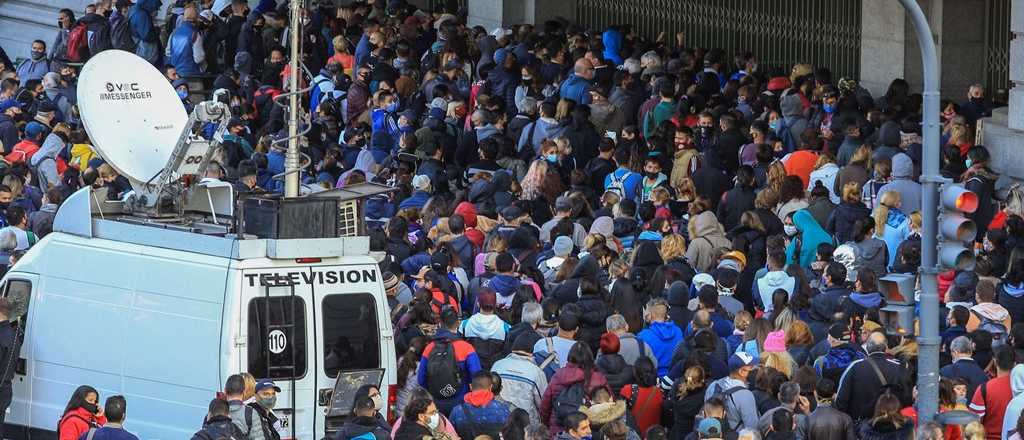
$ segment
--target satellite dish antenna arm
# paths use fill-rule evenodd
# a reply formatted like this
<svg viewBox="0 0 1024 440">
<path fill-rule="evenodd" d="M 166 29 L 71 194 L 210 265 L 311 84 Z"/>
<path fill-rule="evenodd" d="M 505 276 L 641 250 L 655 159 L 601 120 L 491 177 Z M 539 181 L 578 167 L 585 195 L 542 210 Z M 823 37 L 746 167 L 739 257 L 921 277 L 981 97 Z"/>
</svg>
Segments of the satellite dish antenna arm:
<svg viewBox="0 0 1024 440">
<path fill-rule="evenodd" d="M 199 142 L 193 132 L 198 124 L 217 123 L 214 133 L 201 157 L 196 173 L 201 178 L 205 173 L 215 151 L 219 148 L 231 114 L 227 104 L 217 101 L 210 100 L 199 103 L 190 115 L 188 120 L 163 170 L 146 184 L 150 187 L 156 179 L 155 198 L 159 200 L 175 183 L 180 176 L 179 169 L 186 160 L 196 160 L 188 154 L 193 144 Z M 178 192 L 177 194 L 171 194 L 172 198 L 182 193 Z"/>
</svg>

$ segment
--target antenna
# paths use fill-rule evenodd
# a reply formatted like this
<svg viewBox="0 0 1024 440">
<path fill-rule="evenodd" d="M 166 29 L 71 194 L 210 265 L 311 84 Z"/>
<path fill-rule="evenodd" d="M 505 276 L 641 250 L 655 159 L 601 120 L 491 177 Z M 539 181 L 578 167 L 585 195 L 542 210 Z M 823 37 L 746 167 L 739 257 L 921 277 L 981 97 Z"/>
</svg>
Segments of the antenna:
<svg viewBox="0 0 1024 440">
<path fill-rule="evenodd" d="M 120 174 L 128 178 L 136 192 L 141 194 L 145 184 L 163 171 L 188 121 L 188 116 L 174 89 L 164 76 L 148 62 L 132 53 L 118 50 L 106 50 L 94 56 L 83 67 L 77 89 L 78 103 L 85 128 L 97 152 Z"/>
</svg>

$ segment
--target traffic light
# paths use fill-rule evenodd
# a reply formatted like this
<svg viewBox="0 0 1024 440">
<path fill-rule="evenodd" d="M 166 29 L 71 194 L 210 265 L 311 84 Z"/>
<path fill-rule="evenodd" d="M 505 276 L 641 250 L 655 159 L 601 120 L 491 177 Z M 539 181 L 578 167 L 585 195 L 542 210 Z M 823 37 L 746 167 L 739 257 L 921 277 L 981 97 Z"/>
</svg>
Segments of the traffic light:
<svg viewBox="0 0 1024 440">
<path fill-rule="evenodd" d="M 940 234 L 939 253 L 939 265 L 945 268 L 959 270 L 973 270 L 975 263 L 975 257 L 973 246 L 977 231 L 977 225 L 965 215 L 974 212 L 978 206 L 978 196 L 973 192 L 966 189 L 961 184 L 944 184 L 941 190 L 940 199 L 940 217 L 939 230 Z"/>
</svg>

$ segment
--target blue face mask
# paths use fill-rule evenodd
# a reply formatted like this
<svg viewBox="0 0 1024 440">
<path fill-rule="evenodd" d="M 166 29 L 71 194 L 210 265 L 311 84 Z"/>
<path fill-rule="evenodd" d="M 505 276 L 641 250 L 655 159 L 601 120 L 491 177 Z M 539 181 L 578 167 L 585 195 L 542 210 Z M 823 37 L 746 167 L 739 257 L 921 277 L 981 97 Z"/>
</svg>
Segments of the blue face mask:
<svg viewBox="0 0 1024 440">
<path fill-rule="evenodd" d="M 829 104 L 825 103 L 824 105 L 823 103 L 823 111 L 828 114 L 830 114 L 834 113 L 835 109 L 835 108 L 834 104 Z"/>
<path fill-rule="evenodd" d="M 177 90 L 177 92 L 176 92 L 178 97 L 183 100 L 187 98 L 188 96 L 188 91 L 184 90 Z"/>
<path fill-rule="evenodd" d="M 971 167 L 973 163 L 971 159 L 966 159 L 965 162 L 965 164 L 967 168 L 971 168 Z"/>
<path fill-rule="evenodd" d="M 549 154 L 545 156 L 546 160 L 551 163 L 556 163 L 558 162 L 558 158 L 557 154 Z"/>
<path fill-rule="evenodd" d="M 770 122 L 769 125 L 770 129 L 774 131 L 777 131 L 779 127 L 779 121 L 777 118 L 777 120 Z"/>
</svg>

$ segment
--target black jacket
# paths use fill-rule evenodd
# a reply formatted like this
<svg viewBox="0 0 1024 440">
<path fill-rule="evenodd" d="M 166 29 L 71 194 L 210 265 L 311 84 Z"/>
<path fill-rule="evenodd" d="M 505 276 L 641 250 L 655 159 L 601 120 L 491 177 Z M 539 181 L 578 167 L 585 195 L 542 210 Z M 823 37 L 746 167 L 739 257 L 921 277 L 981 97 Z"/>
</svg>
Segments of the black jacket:
<svg viewBox="0 0 1024 440">
<path fill-rule="evenodd" d="M 810 415 L 807 419 L 807 423 L 804 440 L 855 439 L 855 427 L 850 416 L 834 408 L 830 405 L 819 405 Z"/>
<path fill-rule="evenodd" d="M 3 151 L 5 154 L 9 153 L 20 140 L 20 136 L 13 120 L 8 116 L 0 113 L 0 143 L 2 143 Z"/>
<path fill-rule="evenodd" d="M 671 429 L 671 439 L 680 439 L 687 434 L 694 431 L 697 423 L 696 418 L 703 408 L 705 392 L 705 388 L 703 387 L 692 391 L 687 395 L 676 400 L 673 404 L 673 408 L 672 412 L 674 423 Z"/>
<path fill-rule="evenodd" d="M 624 385 L 632 383 L 634 379 L 632 366 L 628 365 L 622 356 L 616 352 L 611 354 L 602 354 L 596 359 L 595 364 L 596 368 L 606 377 L 609 387 L 613 390 L 620 390 Z"/>
<path fill-rule="evenodd" d="M 422 440 L 426 437 L 432 438 L 432 432 L 426 427 L 421 425 L 415 421 L 404 420 L 395 434 L 394 440 Z"/>
<path fill-rule="evenodd" d="M 389 440 L 390 434 L 387 430 L 383 429 L 375 417 L 359 416 L 348 421 L 333 435 L 332 440 L 348 440 L 367 433 L 372 432 L 376 440 Z M 404 422 L 399 431 L 400 433 L 405 426 Z M 420 426 L 414 422 L 410 424 Z"/>
<path fill-rule="evenodd" d="M 885 354 L 876 352 L 869 355 L 870 361 L 879 369 L 877 373 L 867 358 L 857 360 L 850 364 L 840 378 L 835 403 L 836 409 L 847 413 L 856 421 L 869 419 L 873 416 L 875 403 L 877 399 L 883 392 L 885 388 L 889 388 L 901 401 L 901 406 L 908 406 L 913 403 L 911 396 L 912 385 L 909 372 L 895 359 L 889 357 Z M 882 383 L 881 378 L 885 378 L 886 384 Z"/>
<path fill-rule="evenodd" d="M 966 215 L 974 221 L 977 228 L 976 242 L 982 242 L 990 224 L 995 215 L 998 208 L 994 198 L 995 196 L 995 182 L 998 177 L 985 167 L 974 174 L 964 182 L 965 188 L 973 192 L 977 195 L 979 203 L 977 209 L 974 213 Z"/>
<path fill-rule="evenodd" d="M 692 177 L 697 195 L 707 198 L 712 204 L 712 208 L 716 209 L 724 193 L 732 187 L 732 180 L 725 170 L 719 167 L 709 160 L 705 165 L 699 168 L 694 172 Z"/>
<path fill-rule="evenodd" d="M 204 423 L 203 428 L 192 436 L 192 440 L 205 440 L 225 438 L 240 439 L 246 438 L 245 434 L 238 426 L 234 424 L 231 418 L 226 416 L 215 416 Z"/>
<path fill-rule="evenodd" d="M 609 306 L 604 300 L 600 294 L 582 296 L 576 303 L 579 309 L 579 341 L 587 343 L 595 353 L 599 348 L 600 336 L 606 331 L 605 321 L 613 312 Z"/>
<path fill-rule="evenodd" d="M 834 236 L 839 244 L 845 243 L 854 239 L 854 230 L 853 226 L 855 221 L 870 216 L 871 212 L 863 203 L 859 201 L 852 203 L 843 201 L 840 205 L 836 206 L 829 218 L 825 229 Z"/>
<path fill-rule="evenodd" d="M 914 428 L 912 420 L 907 420 L 899 426 L 887 421 L 881 421 L 873 423 L 866 421 L 860 423 L 857 431 L 859 440 L 910 440 L 913 436 Z"/>
<path fill-rule="evenodd" d="M 717 210 L 717 216 L 726 231 L 736 228 L 740 223 L 740 219 L 743 213 L 747 211 L 755 208 L 754 203 L 756 197 L 756 193 L 753 187 L 741 186 L 737 186 L 726 192 Z"/>
</svg>

